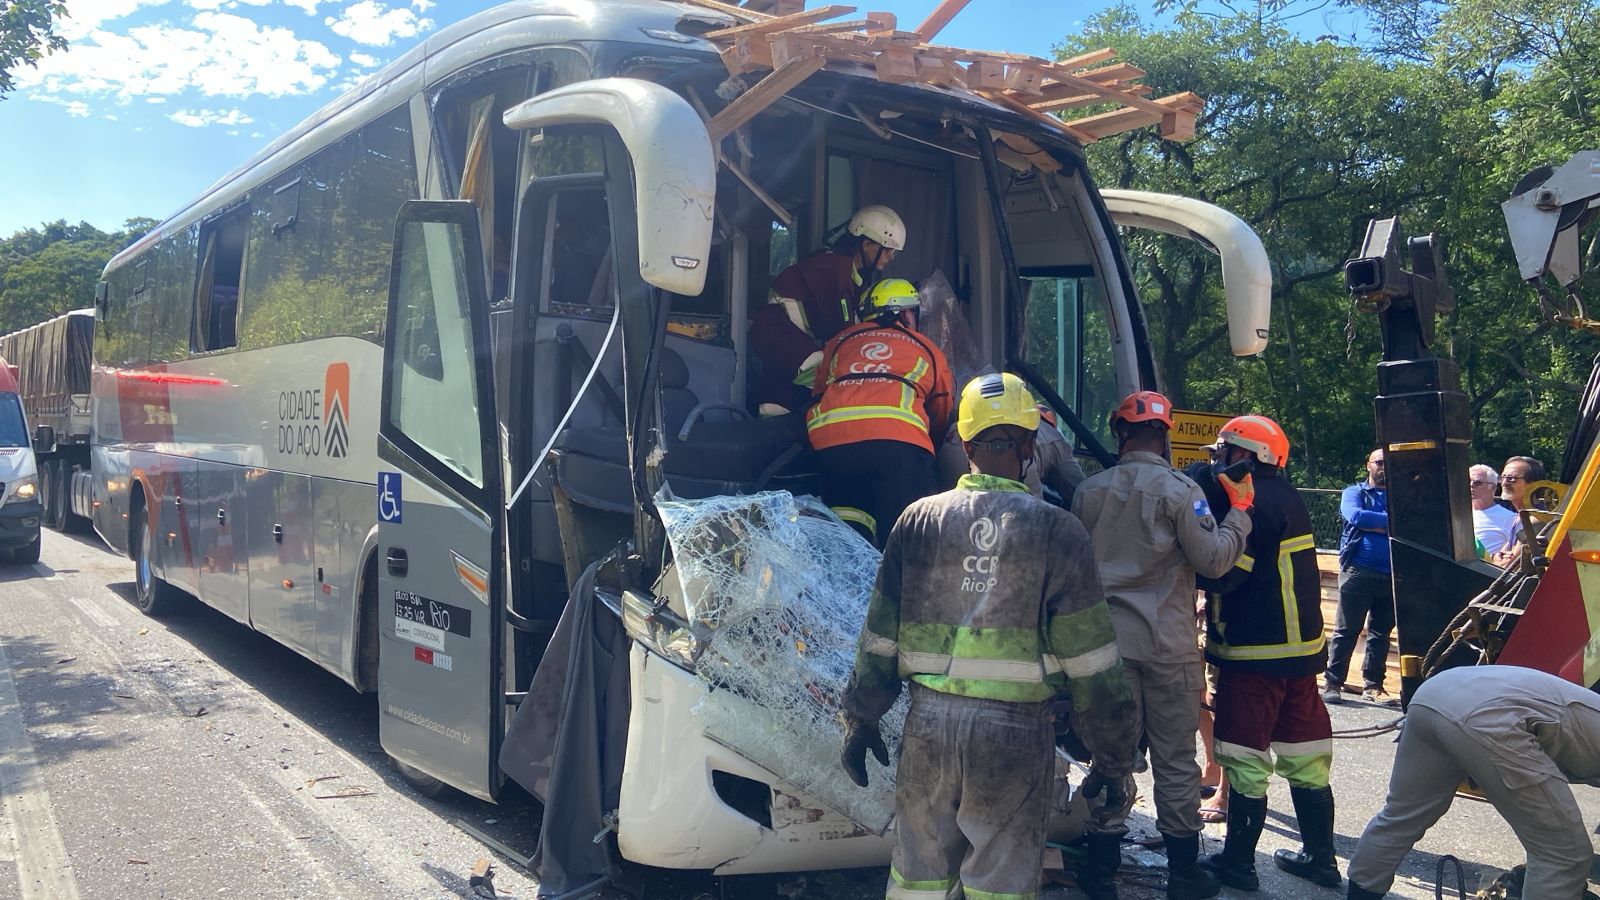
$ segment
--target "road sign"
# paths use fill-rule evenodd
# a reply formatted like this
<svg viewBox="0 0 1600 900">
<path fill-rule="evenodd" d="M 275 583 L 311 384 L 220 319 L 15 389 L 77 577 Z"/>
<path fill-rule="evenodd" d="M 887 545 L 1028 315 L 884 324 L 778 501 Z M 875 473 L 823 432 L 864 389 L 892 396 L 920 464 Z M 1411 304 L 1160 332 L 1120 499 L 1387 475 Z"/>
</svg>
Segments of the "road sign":
<svg viewBox="0 0 1600 900">
<path fill-rule="evenodd" d="M 1173 466 L 1180 470 L 1197 461 L 1210 461 L 1210 456 L 1206 446 L 1215 443 L 1219 429 L 1235 416 L 1230 414 L 1174 409 L 1171 436 Z"/>
</svg>

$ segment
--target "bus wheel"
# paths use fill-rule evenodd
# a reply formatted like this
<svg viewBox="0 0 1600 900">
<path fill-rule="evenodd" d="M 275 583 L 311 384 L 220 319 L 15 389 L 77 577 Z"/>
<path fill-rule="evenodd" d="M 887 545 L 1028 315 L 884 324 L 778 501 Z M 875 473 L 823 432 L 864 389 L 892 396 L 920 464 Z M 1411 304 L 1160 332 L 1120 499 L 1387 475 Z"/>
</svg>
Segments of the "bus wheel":
<svg viewBox="0 0 1600 900">
<path fill-rule="evenodd" d="M 146 520 L 147 514 L 141 501 L 135 508 L 130 529 L 131 554 L 135 563 L 135 583 L 136 605 L 143 613 L 157 618 L 173 611 L 181 597 L 178 591 L 154 574 L 152 553 Z"/>
<path fill-rule="evenodd" d="M 395 771 L 416 791 L 425 797 L 432 799 L 440 798 L 453 790 L 446 783 L 416 768 L 403 763 L 392 756 L 388 757 L 391 767 Z"/>
</svg>

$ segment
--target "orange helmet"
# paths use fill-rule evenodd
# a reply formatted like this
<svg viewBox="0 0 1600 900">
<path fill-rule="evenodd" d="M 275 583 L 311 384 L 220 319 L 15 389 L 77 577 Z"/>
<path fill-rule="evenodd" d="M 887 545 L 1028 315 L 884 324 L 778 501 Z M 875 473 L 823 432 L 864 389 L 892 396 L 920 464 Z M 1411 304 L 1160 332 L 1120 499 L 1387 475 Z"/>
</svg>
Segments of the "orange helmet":
<svg viewBox="0 0 1600 900">
<path fill-rule="evenodd" d="M 1287 464 L 1290 452 L 1289 440 L 1280 426 L 1273 419 L 1260 415 L 1246 415 L 1233 418 L 1218 431 L 1219 443 L 1238 446 L 1253 454 L 1261 464 L 1281 467 Z"/>
<path fill-rule="evenodd" d="M 1136 423 L 1152 421 L 1161 422 L 1170 430 L 1173 425 L 1170 401 L 1160 393 L 1149 391 L 1138 391 L 1126 397 L 1110 417 L 1110 424 L 1114 427 L 1117 421 L 1121 420 L 1130 423 Z"/>
</svg>

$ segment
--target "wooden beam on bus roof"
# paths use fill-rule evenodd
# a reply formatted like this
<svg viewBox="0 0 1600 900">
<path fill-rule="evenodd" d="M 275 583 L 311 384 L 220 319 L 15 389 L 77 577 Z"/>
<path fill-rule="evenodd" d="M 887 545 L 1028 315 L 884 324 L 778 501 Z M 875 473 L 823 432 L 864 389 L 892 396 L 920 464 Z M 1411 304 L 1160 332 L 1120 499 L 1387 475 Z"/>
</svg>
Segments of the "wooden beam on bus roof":
<svg viewBox="0 0 1600 900">
<path fill-rule="evenodd" d="M 768 18 L 762 21 L 709 32 L 704 36 L 710 40 L 727 40 L 742 37 L 756 37 L 822 21 L 855 11 L 856 7 L 837 5 L 830 5 L 783 16 Z"/>
<path fill-rule="evenodd" d="M 1152 101 L 1146 101 L 1146 105 L 1156 107 L 1154 111 L 1143 107 L 1119 109 L 1071 121 L 1070 125 L 1087 134 L 1094 140 L 1159 123 L 1162 137 L 1171 140 L 1188 140 L 1194 136 L 1197 115 L 1204 109 L 1204 99 L 1191 92 L 1184 92 Z"/>
<path fill-rule="evenodd" d="M 917 28 L 916 33 L 923 42 L 930 42 L 958 14 L 969 4 L 970 0 L 942 0 L 939 4 Z"/>
<path fill-rule="evenodd" d="M 826 61 L 819 52 L 808 57 L 798 57 L 788 60 L 716 114 L 707 125 L 707 130 L 714 145 L 722 140 L 823 67 Z"/>
</svg>

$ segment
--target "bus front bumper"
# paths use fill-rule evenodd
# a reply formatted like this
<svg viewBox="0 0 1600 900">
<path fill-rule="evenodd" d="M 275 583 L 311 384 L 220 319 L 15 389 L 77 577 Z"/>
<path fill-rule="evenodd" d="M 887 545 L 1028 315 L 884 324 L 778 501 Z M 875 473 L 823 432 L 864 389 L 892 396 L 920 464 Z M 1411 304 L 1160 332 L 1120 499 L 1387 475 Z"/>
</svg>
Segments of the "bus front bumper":
<svg viewBox="0 0 1600 900">
<path fill-rule="evenodd" d="M 704 736 L 693 708 L 706 695 L 700 680 L 633 642 L 630 652 L 631 711 L 618 817 L 618 846 L 624 858 L 641 864 L 674 869 L 709 869 L 725 875 L 887 866 L 893 838 L 875 834 L 789 788 L 779 777 Z"/>
</svg>

